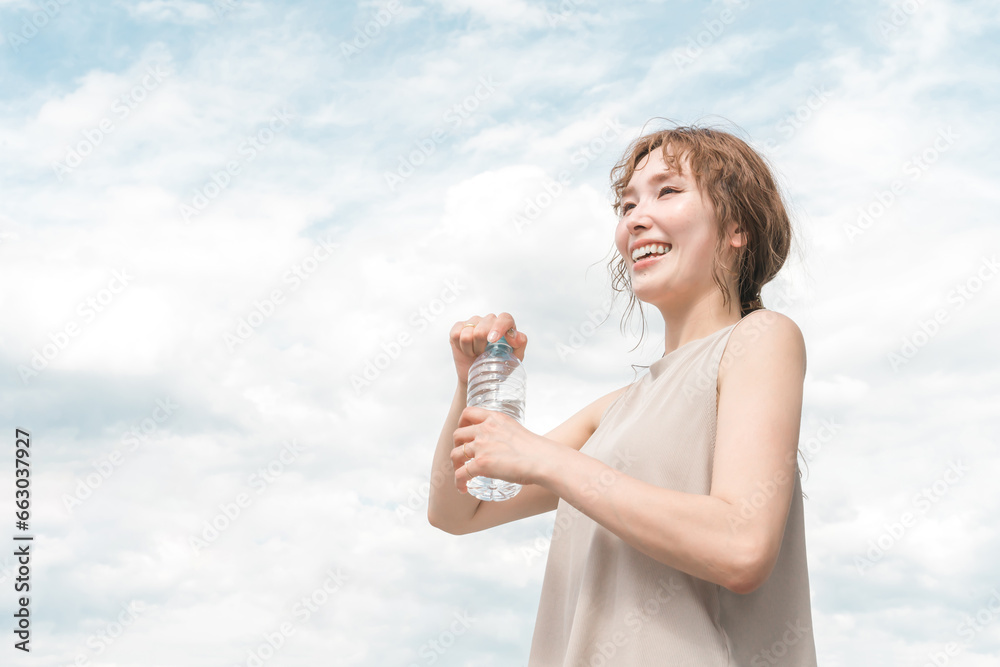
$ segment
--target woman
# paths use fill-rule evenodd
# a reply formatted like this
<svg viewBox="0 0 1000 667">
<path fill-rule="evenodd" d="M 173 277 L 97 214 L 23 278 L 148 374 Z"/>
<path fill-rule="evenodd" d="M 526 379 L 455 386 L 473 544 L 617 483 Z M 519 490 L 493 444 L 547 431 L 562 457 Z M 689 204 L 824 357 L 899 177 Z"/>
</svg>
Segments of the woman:
<svg viewBox="0 0 1000 667">
<path fill-rule="evenodd" d="M 612 172 L 618 260 L 614 287 L 627 286 L 632 297 L 656 307 L 665 321 L 665 352 L 639 380 L 596 400 L 542 438 L 506 415 L 465 404 L 468 368 L 489 342 L 504 334 L 522 361 L 528 340 L 508 312 L 457 322 L 449 332 L 459 384 L 434 457 L 434 469 L 454 471 L 454 484 L 433 484 L 427 513 L 431 524 L 454 535 L 472 532 L 557 509 L 529 662 L 530 667 L 562 665 L 686 665 L 699 666 L 815 665 L 797 450 L 806 359 L 803 336 L 791 318 L 762 308 L 759 289 L 781 269 L 790 247 L 791 226 L 771 172 L 758 153 L 732 134 L 703 128 L 681 127 L 645 135 L 632 143 Z M 481 502 L 466 493 L 466 482 L 478 475 L 521 483 L 521 493 L 506 502 Z"/>
</svg>

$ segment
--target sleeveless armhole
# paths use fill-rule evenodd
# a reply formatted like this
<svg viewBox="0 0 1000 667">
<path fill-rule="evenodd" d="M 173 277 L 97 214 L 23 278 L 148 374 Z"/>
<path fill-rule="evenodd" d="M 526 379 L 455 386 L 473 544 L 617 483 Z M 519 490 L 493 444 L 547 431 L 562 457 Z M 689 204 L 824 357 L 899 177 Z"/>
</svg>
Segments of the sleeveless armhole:
<svg viewBox="0 0 1000 667">
<path fill-rule="evenodd" d="M 598 422 L 598 428 L 611 409 L 613 407 L 622 399 L 624 395 L 628 393 L 628 388 L 627 388 L 619 394 L 612 403 L 607 406 L 601 415 Z"/>
</svg>

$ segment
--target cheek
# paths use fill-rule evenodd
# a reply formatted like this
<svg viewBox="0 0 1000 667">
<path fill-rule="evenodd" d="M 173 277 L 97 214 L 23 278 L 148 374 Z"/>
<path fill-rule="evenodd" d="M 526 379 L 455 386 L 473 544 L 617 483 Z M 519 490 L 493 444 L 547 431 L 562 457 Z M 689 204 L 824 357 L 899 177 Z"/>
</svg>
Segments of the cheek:
<svg viewBox="0 0 1000 667">
<path fill-rule="evenodd" d="M 616 248 L 623 258 L 627 250 L 628 236 L 623 224 L 619 223 L 615 231 L 614 239 Z"/>
</svg>

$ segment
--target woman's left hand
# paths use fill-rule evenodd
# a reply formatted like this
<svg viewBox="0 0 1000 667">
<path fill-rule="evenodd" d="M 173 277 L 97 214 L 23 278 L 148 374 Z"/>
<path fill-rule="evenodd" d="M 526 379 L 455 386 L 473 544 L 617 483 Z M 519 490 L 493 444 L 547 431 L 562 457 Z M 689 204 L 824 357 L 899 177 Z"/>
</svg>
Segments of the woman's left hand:
<svg viewBox="0 0 1000 667">
<path fill-rule="evenodd" d="M 455 469 L 455 482 L 460 492 L 467 493 L 467 484 L 473 477 L 482 476 L 520 484 L 537 483 L 539 467 L 551 454 L 554 443 L 529 431 L 515 419 L 504 413 L 477 407 L 466 407 L 461 414 L 458 427 L 454 433 L 455 447 L 450 455 Z"/>
</svg>

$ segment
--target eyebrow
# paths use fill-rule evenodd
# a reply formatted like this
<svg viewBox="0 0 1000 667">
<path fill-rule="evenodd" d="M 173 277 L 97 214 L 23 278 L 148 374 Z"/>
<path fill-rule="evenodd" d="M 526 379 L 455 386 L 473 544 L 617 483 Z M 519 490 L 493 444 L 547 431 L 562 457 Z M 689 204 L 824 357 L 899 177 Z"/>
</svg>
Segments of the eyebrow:
<svg viewBox="0 0 1000 667">
<path fill-rule="evenodd" d="M 666 170 L 656 174 L 650 178 L 650 184 L 657 184 L 674 177 L 680 177 L 680 174 L 672 170 Z M 630 185 L 623 189 L 622 193 L 622 197 L 624 197 L 635 192 L 635 188 Z"/>
</svg>

